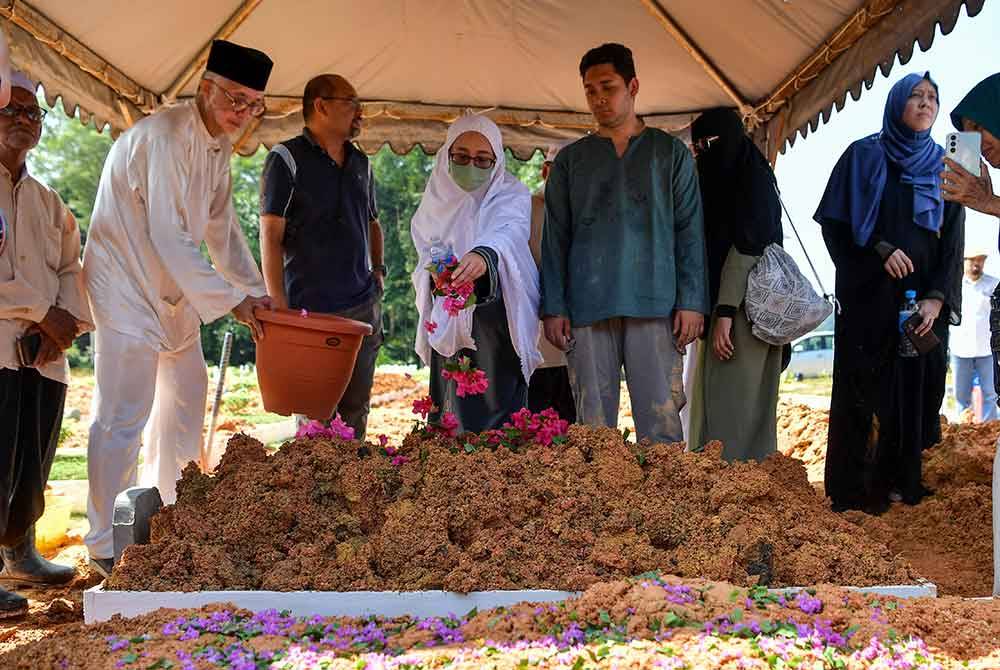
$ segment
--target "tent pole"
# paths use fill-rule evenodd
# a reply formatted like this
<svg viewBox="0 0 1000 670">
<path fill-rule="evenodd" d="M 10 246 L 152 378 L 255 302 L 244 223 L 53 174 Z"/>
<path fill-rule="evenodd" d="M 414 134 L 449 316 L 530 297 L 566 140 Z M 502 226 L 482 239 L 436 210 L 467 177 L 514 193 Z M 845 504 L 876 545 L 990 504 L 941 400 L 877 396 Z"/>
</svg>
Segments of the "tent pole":
<svg viewBox="0 0 1000 670">
<path fill-rule="evenodd" d="M 658 21 L 661 25 L 674 39 L 709 76 L 737 106 L 744 117 L 748 116 L 753 110 L 752 106 L 735 88 L 718 68 L 699 47 L 683 30 L 673 19 L 657 0 L 640 0 L 646 8 Z"/>
<path fill-rule="evenodd" d="M 184 87 L 201 69 L 207 62 L 212 40 L 219 39 L 227 39 L 245 22 L 263 0 L 244 0 L 230 18 L 216 32 L 211 39 L 171 85 L 162 95 L 162 99 L 166 102 L 173 102 Z"/>
</svg>

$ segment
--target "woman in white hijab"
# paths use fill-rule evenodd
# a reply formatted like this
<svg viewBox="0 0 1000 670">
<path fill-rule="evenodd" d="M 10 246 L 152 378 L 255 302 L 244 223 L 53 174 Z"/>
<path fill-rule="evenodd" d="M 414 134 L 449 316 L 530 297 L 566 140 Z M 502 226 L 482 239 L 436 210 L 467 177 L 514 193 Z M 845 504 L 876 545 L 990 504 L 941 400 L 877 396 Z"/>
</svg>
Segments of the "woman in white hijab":
<svg viewBox="0 0 1000 670">
<path fill-rule="evenodd" d="M 459 420 L 459 430 L 476 432 L 499 427 L 527 403 L 527 380 L 542 359 L 537 347 L 538 327 L 539 278 L 529 247 L 531 203 L 529 189 L 507 171 L 500 129 L 486 117 L 467 114 L 451 124 L 410 229 L 420 259 L 412 276 L 420 318 L 414 350 L 431 369 L 430 392 L 439 412 L 453 412 Z M 444 305 L 445 298 L 432 295 L 432 279 L 426 267 L 449 250 L 461 261 L 452 276 L 453 286 L 474 283 L 476 303 L 455 316 L 449 316 Z M 466 355 L 489 379 L 489 387 L 483 394 L 458 397 L 455 381 L 441 378 L 445 360 Z"/>
</svg>

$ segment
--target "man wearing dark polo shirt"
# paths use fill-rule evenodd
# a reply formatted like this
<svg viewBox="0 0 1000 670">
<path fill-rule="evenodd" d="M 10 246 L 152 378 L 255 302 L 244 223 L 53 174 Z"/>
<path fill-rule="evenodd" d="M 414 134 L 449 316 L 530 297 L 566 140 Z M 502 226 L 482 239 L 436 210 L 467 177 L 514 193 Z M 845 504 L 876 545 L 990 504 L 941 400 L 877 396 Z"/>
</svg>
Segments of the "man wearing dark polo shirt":
<svg viewBox="0 0 1000 670">
<path fill-rule="evenodd" d="M 365 337 L 350 381 L 336 411 L 354 429 L 357 439 L 364 439 L 375 363 L 382 341 L 381 304 L 386 268 L 383 261 L 383 236 L 376 209 L 375 186 L 368 158 L 349 141 L 361 131 L 361 106 L 354 87 L 339 75 L 323 74 L 308 81 L 302 98 L 305 127 L 301 135 L 274 146 L 266 160 L 261 185 L 261 253 L 264 279 L 274 306 L 338 315 L 372 324 L 373 335 Z"/>
</svg>

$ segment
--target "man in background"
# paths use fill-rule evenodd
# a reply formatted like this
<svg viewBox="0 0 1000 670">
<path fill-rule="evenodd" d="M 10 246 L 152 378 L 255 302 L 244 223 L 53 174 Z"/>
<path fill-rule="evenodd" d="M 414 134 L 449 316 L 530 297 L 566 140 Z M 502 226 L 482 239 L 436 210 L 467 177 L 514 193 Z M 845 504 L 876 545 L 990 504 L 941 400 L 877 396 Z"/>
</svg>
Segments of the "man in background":
<svg viewBox="0 0 1000 670">
<path fill-rule="evenodd" d="M 13 73 L 11 99 L 7 107 L 0 109 L 0 552 L 3 562 L 0 580 L 36 584 L 62 584 L 74 578 L 75 569 L 45 561 L 35 549 L 34 525 L 44 512 L 44 491 L 58 442 L 69 375 L 65 352 L 78 334 L 92 329 L 92 321 L 80 275 L 80 234 L 77 223 L 56 192 L 30 175 L 26 168 L 26 157 L 40 139 L 44 114 L 36 99 L 36 84 L 19 72 Z M 0 620 L 25 614 L 29 605 L 24 597 L 0 588 Z"/>
<path fill-rule="evenodd" d="M 542 311 L 546 338 L 566 353 L 579 424 L 617 426 L 621 372 L 624 367 L 638 437 L 668 444 L 684 440 L 679 411 L 686 403 L 682 386 L 682 350 L 700 335 L 709 309 L 704 228 L 698 177 L 693 156 L 681 140 L 643 123 L 635 109 L 639 83 L 631 50 L 620 44 L 605 44 L 586 52 L 579 66 L 585 96 L 598 130 L 558 152 L 546 185 L 546 214 L 542 248 Z"/>
<path fill-rule="evenodd" d="M 276 307 L 331 314 L 371 324 L 373 334 L 364 337 L 350 380 L 336 411 L 361 441 L 365 436 L 375 364 L 382 343 L 381 306 L 387 269 L 383 257 L 383 236 L 376 209 L 375 185 L 368 157 L 350 142 L 362 130 L 361 104 L 354 88 L 344 77 L 326 73 L 309 80 L 302 95 L 305 127 L 300 135 L 275 145 L 266 160 L 262 177 L 260 205 L 262 267 L 267 289 Z"/>
<path fill-rule="evenodd" d="M 987 256 L 986 250 L 968 250 L 965 255 L 962 288 L 962 324 L 950 328 L 950 349 L 955 397 L 959 411 L 963 416 L 972 409 L 973 378 L 978 377 L 982 398 L 982 421 L 991 421 L 997 419 L 997 395 L 994 383 L 994 371 L 990 339 L 990 298 L 1000 280 L 984 273 L 984 267 Z"/>
</svg>

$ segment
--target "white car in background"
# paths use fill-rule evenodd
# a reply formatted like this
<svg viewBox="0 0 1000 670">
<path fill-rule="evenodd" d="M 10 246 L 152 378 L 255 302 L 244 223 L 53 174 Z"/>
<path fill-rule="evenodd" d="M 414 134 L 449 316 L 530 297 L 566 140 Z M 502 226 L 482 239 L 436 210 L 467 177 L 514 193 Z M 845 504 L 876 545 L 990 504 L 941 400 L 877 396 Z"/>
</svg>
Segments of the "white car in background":
<svg viewBox="0 0 1000 670">
<path fill-rule="evenodd" d="M 786 378 L 800 380 L 806 377 L 814 377 L 832 374 L 833 367 L 834 331 L 814 331 L 794 341 L 792 345 L 792 351 L 790 363 L 785 372 Z"/>
</svg>

